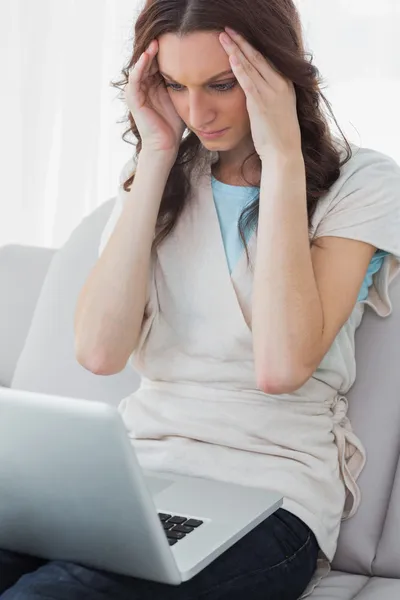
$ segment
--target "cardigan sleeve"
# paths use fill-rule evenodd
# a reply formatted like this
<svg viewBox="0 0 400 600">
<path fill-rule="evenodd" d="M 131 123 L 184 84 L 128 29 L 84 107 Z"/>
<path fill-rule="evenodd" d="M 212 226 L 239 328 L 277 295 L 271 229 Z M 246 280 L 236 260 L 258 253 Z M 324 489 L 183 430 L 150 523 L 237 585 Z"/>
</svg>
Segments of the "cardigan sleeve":
<svg viewBox="0 0 400 600">
<path fill-rule="evenodd" d="M 379 316 L 385 317 L 391 314 L 392 308 L 388 287 L 400 271 L 400 166 L 389 156 L 371 149 L 359 148 L 344 168 L 341 176 L 326 197 L 321 199 L 323 215 L 316 228 L 313 237 L 334 236 L 358 240 L 371 244 L 379 250 L 386 252 L 381 268 L 373 275 L 373 282 L 368 291 L 368 295 L 362 302 L 371 306 Z"/>
</svg>

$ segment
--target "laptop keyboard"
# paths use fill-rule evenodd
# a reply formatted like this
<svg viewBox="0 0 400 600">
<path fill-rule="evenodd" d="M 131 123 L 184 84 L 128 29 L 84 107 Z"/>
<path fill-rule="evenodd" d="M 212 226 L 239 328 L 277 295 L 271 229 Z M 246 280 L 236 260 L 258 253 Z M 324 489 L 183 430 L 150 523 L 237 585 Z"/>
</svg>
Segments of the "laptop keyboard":
<svg viewBox="0 0 400 600">
<path fill-rule="evenodd" d="M 166 534 L 170 546 L 175 544 L 203 524 L 203 521 L 185 517 L 163 513 L 158 513 Z"/>
</svg>

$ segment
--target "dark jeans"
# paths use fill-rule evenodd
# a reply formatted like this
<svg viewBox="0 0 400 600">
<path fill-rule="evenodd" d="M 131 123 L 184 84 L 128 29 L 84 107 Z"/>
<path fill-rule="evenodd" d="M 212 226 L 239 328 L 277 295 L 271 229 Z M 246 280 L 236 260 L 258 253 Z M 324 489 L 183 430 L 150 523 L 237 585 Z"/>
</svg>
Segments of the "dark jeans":
<svg viewBox="0 0 400 600">
<path fill-rule="evenodd" d="M 176 587 L 110 573 L 59 560 L 50 561 L 0 550 L 0 600 L 196 600 L 243 600 L 247 597 L 251 600 L 297 600 L 307 586 L 316 568 L 318 545 L 314 535 L 302 521 L 287 511 L 280 509 L 243 538 L 192 579 Z"/>
</svg>

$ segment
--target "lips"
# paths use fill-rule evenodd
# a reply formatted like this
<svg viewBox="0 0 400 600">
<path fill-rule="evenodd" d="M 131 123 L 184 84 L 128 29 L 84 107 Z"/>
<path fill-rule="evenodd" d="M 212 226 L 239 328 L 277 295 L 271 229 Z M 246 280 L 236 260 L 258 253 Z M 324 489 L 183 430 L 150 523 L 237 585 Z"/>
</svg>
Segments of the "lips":
<svg viewBox="0 0 400 600">
<path fill-rule="evenodd" d="M 225 131 L 225 129 L 220 129 L 222 130 L 210 131 L 199 131 L 200 134 L 211 135 L 213 135 Z"/>
</svg>

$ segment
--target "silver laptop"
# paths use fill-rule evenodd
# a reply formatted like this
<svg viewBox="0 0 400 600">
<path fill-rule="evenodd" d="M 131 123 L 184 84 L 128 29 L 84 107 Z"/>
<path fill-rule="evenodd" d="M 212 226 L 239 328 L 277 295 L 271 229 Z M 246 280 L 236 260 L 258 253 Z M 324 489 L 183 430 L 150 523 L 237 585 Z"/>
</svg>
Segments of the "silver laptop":
<svg viewBox="0 0 400 600">
<path fill-rule="evenodd" d="M 142 470 L 120 414 L 116 408 L 105 403 L 0 388 L 0 548 L 28 554 L 51 560 L 56 559 L 65 560 L 125 575 L 176 585 L 193 577 L 282 505 L 282 497 L 266 490 L 192 477 Z"/>
</svg>

